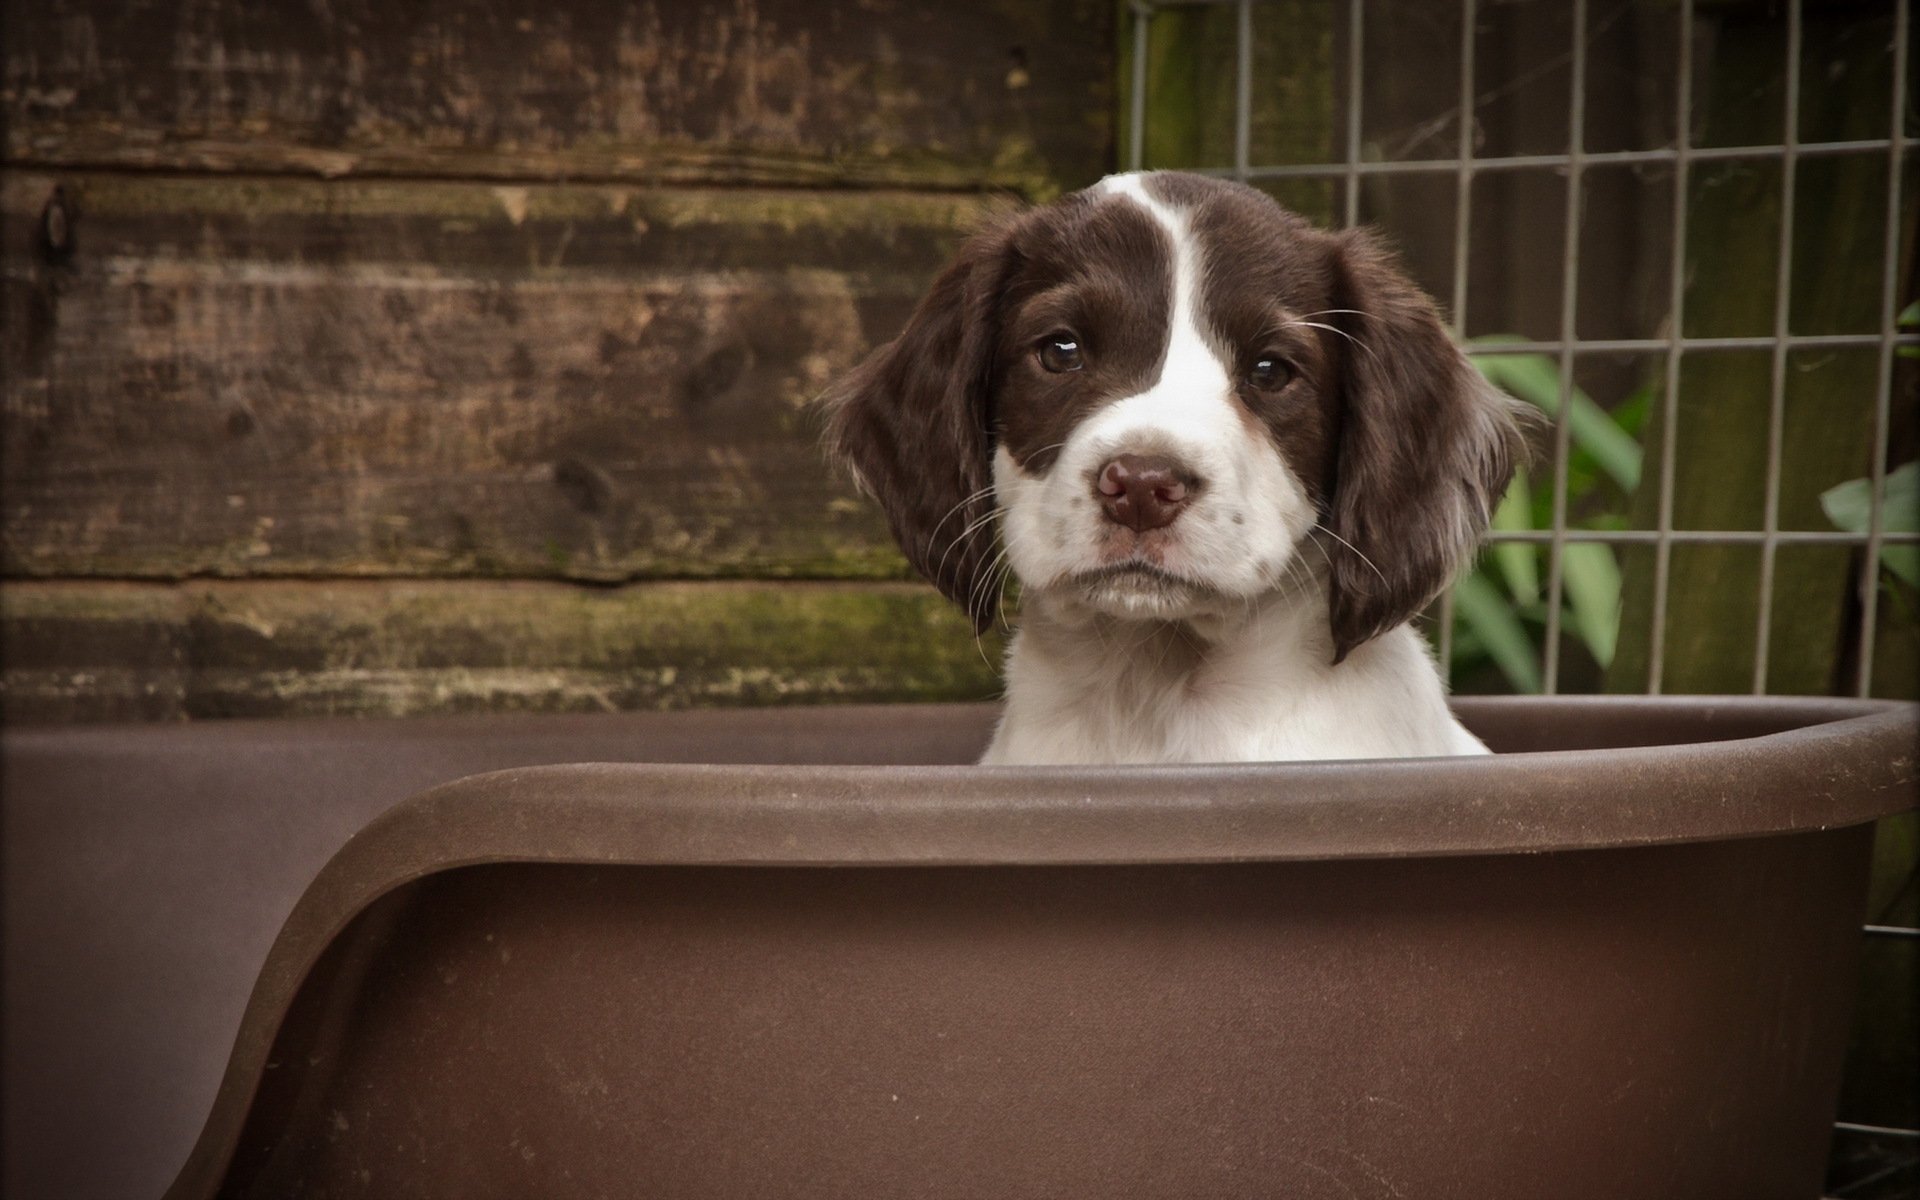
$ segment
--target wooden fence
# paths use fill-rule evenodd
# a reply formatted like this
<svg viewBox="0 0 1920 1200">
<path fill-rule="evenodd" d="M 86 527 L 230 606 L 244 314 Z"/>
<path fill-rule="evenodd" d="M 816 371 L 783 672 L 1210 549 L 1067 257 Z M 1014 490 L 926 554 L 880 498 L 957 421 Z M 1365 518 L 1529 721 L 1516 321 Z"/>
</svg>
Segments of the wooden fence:
<svg viewBox="0 0 1920 1200">
<path fill-rule="evenodd" d="M 6 0 L 4 258 L 6 375 L 0 521 L 6 717 L 12 720 L 613 707 L 991 695 L 996 653 L 906 571 L 877 514 L 824 466 L 807 402 L 872 346 L 892 336 L 944 257 L 990 212 L 1097 179 L 1113 162 L 1113 6 L 1105 0 L 1006 0 L 972 5 L 746 0 L 727 3 L 249 4 L 228 0 L 137 8 L 96 0 Z"/>
</svg>

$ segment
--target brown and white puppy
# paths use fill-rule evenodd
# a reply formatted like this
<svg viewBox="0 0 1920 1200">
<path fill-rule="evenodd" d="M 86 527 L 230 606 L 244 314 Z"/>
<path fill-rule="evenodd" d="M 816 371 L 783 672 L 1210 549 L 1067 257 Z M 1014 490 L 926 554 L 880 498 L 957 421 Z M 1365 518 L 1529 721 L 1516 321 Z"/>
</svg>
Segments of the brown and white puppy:
<svg viewBox="0 0 1920 1200">
<path fill-rule="evenodd" d="M 1484 746 L 1453 719 L 1426 644 L 1408 624 L 1473 554 L 1522 444 L 1510 402 L 1486 384 L 1449 338 L 1432 305 L 1366 232 L 1324 233 L 1246 185 L 1180 173 L 1123 174 L 977 235 L 936 281 L 904 330 L 827 394 L 830 443 L 882 506 L 909 561 L 984 629 L 994 618 L 1005 568 L 1020 581 L 1020 623 L 1006 659 L 1007 706 L 986 763 L 1200 762 L 1484 753 Z"/>
</svg>

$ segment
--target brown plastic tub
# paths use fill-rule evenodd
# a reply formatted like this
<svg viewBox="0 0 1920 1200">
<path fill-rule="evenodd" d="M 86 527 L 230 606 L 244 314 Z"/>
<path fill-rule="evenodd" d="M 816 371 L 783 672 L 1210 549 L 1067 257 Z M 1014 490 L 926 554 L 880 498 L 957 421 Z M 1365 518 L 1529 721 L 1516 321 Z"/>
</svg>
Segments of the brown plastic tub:
<svg viewBox="0 0 1920 1200">
<path fill-rule="evenodd" d="M 1818 1194 L 1858 949 L 1871 821 L 1913 804 L 1916 726 L 1912 707 L 1849 702 L 1562 699 L 1461 702 L 1462 716 L 1504 755 L 1482 759 L 1144 769 L 985 769 L 955 765 L 985 740 L 982 708 L 629 718 L 629 757 L 694 758 L 707 765 L 605 764 L 512 769 L 450 783 L 401 803 L 354 837 L 305 891 L 261 970 L 212 1113 L 170 1196 L 895 1196 L 1667 1197 L 1810 1198 Z M 772 753 L 817 765 L 723 765 Z"/>
</svg>

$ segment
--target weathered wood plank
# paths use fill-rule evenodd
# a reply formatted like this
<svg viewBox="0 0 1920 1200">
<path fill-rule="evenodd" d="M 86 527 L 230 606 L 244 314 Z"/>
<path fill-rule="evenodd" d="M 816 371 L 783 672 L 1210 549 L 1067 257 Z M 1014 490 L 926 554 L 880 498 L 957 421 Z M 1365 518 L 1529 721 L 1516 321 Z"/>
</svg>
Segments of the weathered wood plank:
<svg viewBox="0 0 1920 1200">
<path fill-rule="evenodd" d="M 47 165 L 532 179 L 1010 187 L 1033 195 L 1089 182 L 1103 171 L 1111 143 L 1111 4 L 1104 0 L 1004 0 L 962 5 L 865 0 L 737 0 L 715 4 L 587 0 L 291 4 L 218 0 L 192 5 L 126 5 L 104 0 L 4 0 L 6 153 L 11 161 Z"/>
<path fill-rule="evenodd" d="M 221 716 L 400 715 L 473 711 L 561 711 L 798 703 L 986 698 L 996 691 L 997 643 L 976 644 L 964 619 L 929 588 L 913 584 L 755 583 L 662 583 L 613 588 L 530 582 L 196 582 L 183 585 L 63 582 L 11 582 L 0 589 L 0 632 L 6 649 L 0 711 L 6 721 L 162 720 Z"/>
<path fill-rule="evenodd" d="M 12 236 L 5 247 L 5 445 L 0 451 L 0 569 L 10 576 L 493 575 L 613 580 L 664 576 L 902 576 L 904 569 L 877 515 L 825 468 L 807 404 L 828 381 L 897 330 L 926 282 L 967 232 L 1005 202 L 951 194 L 703 191 L 276 180 L 241 183 L 153 177 L 11 175 L 0 186 L 0 216 L 24 233 L 59 188 L 68 217 L 70 254 Z"/>
</svg>

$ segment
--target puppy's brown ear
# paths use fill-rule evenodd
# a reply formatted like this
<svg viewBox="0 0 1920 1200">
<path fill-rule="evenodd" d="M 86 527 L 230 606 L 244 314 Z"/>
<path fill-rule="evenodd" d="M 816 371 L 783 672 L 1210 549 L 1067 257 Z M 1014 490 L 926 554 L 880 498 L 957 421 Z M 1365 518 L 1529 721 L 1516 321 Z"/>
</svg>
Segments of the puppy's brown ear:
<svg viewBox="0 0 1920 1200">
<path fill-rule="evenodd" d="M 991 594 L 986 577 L 995 541 L 992 527 L 990 400 L 999 293 L 1011 265 L 1010 231 L 1002 226 L 976 235 L 943 271 L 897 338 L 878 349 L 824 395 L 829 449 L 850 468 L 858 484 L 881 504 L 895 537 L 911 565 L 968 614 L 978 632 L 990 626 L 999 597 Z"/>
<path fill-rule="evenodd" d="M 1341 330 L 1343 412 L 1335 482 L 1329 510 L 1330 616 L 1336 663 L 1362 643 L 1410 619 L 1444 589 L 1472 556 L 1524 448 L 1515 403 L 1485 381 L 1448 336 L 1431 301 L 1403 274 L 1392 256 L 1364 231 L 1351 231 L 1333 238 L 1332 257 L 1336 302 Z"/>
</svg>

